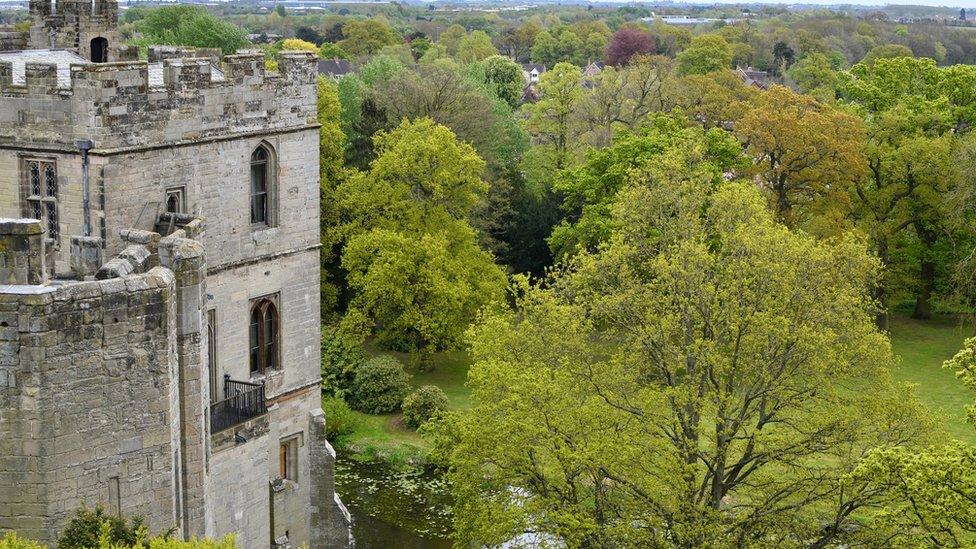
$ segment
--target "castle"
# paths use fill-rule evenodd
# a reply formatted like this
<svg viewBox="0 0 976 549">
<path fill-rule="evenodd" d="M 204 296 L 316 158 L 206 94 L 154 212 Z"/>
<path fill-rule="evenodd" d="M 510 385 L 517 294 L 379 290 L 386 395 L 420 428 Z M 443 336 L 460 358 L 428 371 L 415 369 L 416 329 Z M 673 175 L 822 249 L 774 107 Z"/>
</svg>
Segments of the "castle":
<svg viewBox="0 0 976 549">
<path fill-rule="evenodd" d="M 220 58 L 217 53 L 168 47 L 150 48 L 148 61 L 135 60 L 135 49 L 118 46 L 115 0 L 30 0 L 31 26 L 26 49 L 0 52 L 0 340 L 0 529 L 51 542 L 77 507 L 101 504 L 114 514 L 145 517 L 153 532 L 175 531 L 185 538 L 235 533 L 240 547 L 343 547 L 349 543 L 349 517 L 333 486 L 334 452 L 326 439 L 320 392 L 318 123 L 316 109 L 316 59 L 308 53 L 282 53 L 278 72 L 267 72 L 262 54 L 245 52 Z"/>
</svg>

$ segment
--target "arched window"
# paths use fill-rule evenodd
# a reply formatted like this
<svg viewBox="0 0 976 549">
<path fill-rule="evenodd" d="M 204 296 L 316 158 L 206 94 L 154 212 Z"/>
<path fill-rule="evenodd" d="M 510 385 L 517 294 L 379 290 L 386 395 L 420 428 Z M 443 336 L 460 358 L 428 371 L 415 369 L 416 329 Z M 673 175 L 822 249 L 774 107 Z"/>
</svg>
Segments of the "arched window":
<svg viewBox="0 0 976 549">
<path fill-rule="evenodd" d="M 264 374 L 267 370 L 279 369 L 278 347 L 279 335 L 279 316 L 275 297 L 257 299 L 252 302 L 250 320 L 250 371 L 252 375 Z"/>
<path fill-rule="evenodd" d="M 250 160 L 250 215 L 251 223 L 255 225 L 261 225 L 274 226 L 274 221 L 274 156 L 268 144 L 262 144 L 253 151 Z"/>
<path fill-rule="evenodd" d="M 95 63 L 103 63 L 108 61 L 108 42 L 106 38 L 102 37 L 95 37 L 90 42 L 90 49 L 91 61 Z"/>
</svg>

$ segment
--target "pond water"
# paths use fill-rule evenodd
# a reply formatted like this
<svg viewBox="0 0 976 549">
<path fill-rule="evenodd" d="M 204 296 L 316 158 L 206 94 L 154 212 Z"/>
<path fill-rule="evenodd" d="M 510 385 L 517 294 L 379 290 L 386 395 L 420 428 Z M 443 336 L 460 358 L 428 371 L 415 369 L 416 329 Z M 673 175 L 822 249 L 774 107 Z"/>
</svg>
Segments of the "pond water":
<svg viewBox="0 0 976 549">
<path fill-rule="evenodd" d="M 380 461 L 357 461 L 339 453 L 335 467 L 336 489 L 352 516 L 353 522 L 352 529 L 356 549 L 450 549 L 452 544 L 449 538 L 451 530 L 451 500 L 449 488 L 445 480 L 434 472 L 411 468 L 402 470 Z"/>
</svg>

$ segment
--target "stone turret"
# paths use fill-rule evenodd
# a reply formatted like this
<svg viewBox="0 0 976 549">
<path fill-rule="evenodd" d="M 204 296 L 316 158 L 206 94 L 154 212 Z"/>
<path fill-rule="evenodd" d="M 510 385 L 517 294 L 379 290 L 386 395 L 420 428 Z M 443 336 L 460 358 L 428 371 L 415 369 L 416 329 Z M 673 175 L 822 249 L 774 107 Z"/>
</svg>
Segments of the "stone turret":
<svg viewBox="0 0 976 549">
<path fill-rule="evenodd" d="M 118 5 L 116 0 L 34 0 L 30 0 L 29 5 L 31 24 L 29 36 L 29 48 L 34 49 L 66 49 L 94 62 L 116 61 L 116 50 L 119 44 L 117 25 Z"/>
<path fill-rule="evenodd" d="M 45 268 L 44 233 L 39 220 L 29 219 L 14 219 L 0 218 L 0 285 L 43 285 L 46 281 Z"/>
</svg>

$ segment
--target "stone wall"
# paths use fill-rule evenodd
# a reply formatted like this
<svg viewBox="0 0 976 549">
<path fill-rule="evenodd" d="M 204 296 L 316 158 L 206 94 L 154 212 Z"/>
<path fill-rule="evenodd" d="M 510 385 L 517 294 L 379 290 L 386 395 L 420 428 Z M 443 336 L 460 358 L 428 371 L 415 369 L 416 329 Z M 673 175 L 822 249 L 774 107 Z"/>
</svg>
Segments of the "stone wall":
<svg viewBox="0 0 976 549">
<path fill-rule="evenodd" d="M 25 85 L 14 84 L 12 63 L 0 61 L 0 143 L 31 143 L 73 148 L 75 139 L 92 139 L 96 145 L 94 152 L 141 146 L 154 146 L 279 129 L 304 127 L 316 124 L 316 58 L 311 52 L 285 52 L 280 60 L 278 73 L 266 73 L 262 53 L 247 53 L 224 57 L 221 70 L 215 71 L 209 58 L 164 60 L 161 66 L 137 61 L 70 66 L 71 85 L 62 89 L 59 84 L 56 64 L 26 63 Z"/>
<path fill-rule="evenodd" d="M 34 285 L 6 286 L 0 295 L 0 411 L 0 529 L 15 529 L 28 536 L 44 540 L 53 540 L 69 514 L 82 504 L 104 504 L 112 511 L 147 517 L 151 529 L 164 532 L 180 522 L 177 498 L 180 428 L 176 337 L 176 282 L 172 271 L 158 266 L 144 273 L 113 279 L 52 286 Z"/>
<path fill-rule="evenodd" d="M 91 57 L 91 40 L 98 37 L 108 40 L 109 60 L 113 60 L 111 52 L 118 44 L 117 17 L 118 7 L 117 2 L 109 0 L 56 0 L 29 0 L 31 23 L 29 37 L 30 47 L 36 49 L 54 48 L 71 50 L 86 59 Z"/>
</svg>

